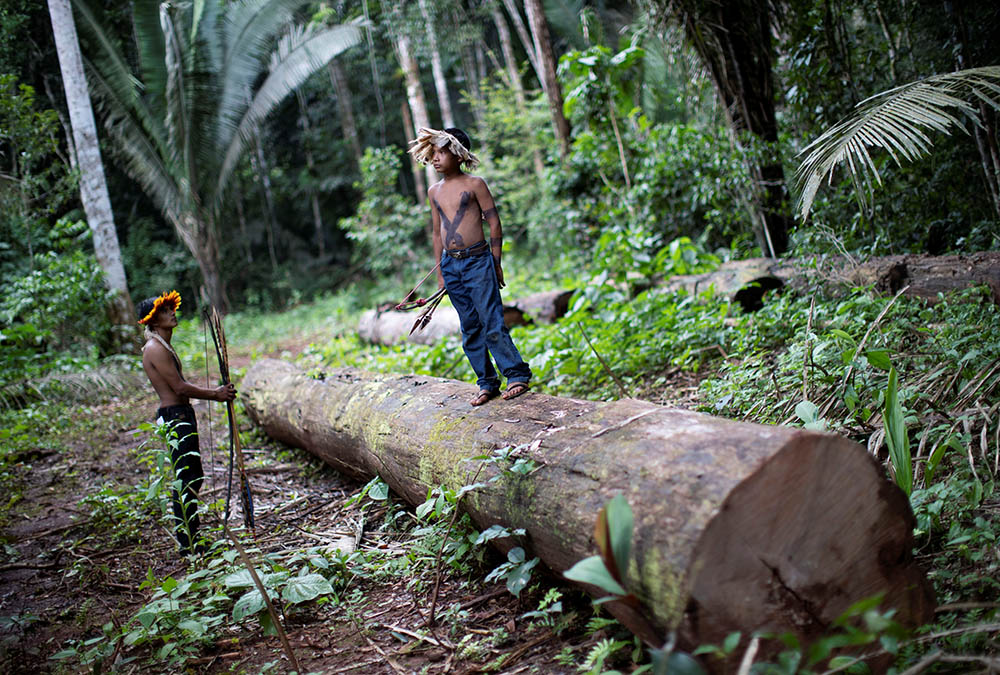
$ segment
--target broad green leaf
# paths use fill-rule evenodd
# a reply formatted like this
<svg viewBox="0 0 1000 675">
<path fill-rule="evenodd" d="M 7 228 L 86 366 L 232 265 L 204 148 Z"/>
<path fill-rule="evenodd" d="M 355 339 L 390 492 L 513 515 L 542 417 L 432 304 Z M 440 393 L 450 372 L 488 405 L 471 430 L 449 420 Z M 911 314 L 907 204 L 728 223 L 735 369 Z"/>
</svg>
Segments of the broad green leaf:
<svg viewBox="0 0 1000 675">
<path fill-rule="evenodd" d="M 539 559 L 536 557 L 520 565 L 508 574 L 506 584 L 508 591 L 518 598 L 520 593 L 530 581 L 532 568 L 537 564 Z"/>
<path fill-rule="evenodd" d="M 328 580 L 319 574 L 309 574 L 290 579 L 282 592 L 282 598 L 286 601 L 295 604 L 306 602 L 324 594 L 332 594 L 334 590 Z"/>
<path fill-rule="evenodd" d="M 252 589 L 238 599 L 233 608 L 233 619 L 238 622 L 242 620 L 246 617 L 260 612 L 265 606 L 264 600 L 260 593 L 257 589 Z"/>
<path fill-rule="evenodd" d="M 207 627 L 202 623 L 195 620 L 187 619 L 178 623 L 178 628 L 191 632 L 193 635 L 198 636 L 204 635 Z"/>
<path fill-rule="evenodd" d="M 624 577 L 627 573 L 629 564 L 633 531 L 633 515 L 629 504 L 624 495 L 618 494 L 605 507 L 611 547 L 620 576 L 619 581 L 624 581 Z"/>
<path fill-rule="evenodd" d="M 888 352 L 885 350 L 869 350 L 865 352 L 865 357 L 872 366 L 883 371 L 889 371 L 892 366 Z"/>
<path fill-rule="evenodd" d="M 247 569 L 243 568 L 224 577 L 222 582 L 224 587 L 229 588 L 246 588 L 254 586 L 254 582 L 250 573 Z"/>
<path fill-rule="evenodd" d="M 378 501 L 383 501 L 388 498 L 389 488 L 385 482 L 381 480 L 377 480 L 370 489 L 368 493 L 369 498 Z"/>
<path fill-rule="evenodd" d="M 810 401 L 806 400 L 803 400 L 796 405 L 795 412 L 801 421 L 805 423 L 815 422 L 818 418 L 819 410 L 818 406 Z"/>
<path fill-rule="evenodd" d="M 622 596 L 627 594 L 626 590 L 610 575 L 600 556 L 591 556 L 580 561 L 563 573 L 564 577 L 571 580 L 592 585 L 612 594 Z"/>
</svg>

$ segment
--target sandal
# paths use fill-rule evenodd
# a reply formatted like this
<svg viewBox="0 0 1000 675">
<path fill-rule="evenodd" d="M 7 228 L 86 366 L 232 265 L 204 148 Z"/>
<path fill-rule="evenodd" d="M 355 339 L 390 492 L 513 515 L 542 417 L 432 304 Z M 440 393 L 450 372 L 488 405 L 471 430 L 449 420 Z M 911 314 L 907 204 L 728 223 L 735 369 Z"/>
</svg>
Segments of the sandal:
<svg viewBox="0 0 1000 675">
<path fill-rule="evenodd" d="M 524 382 L 515 382 L 510 384 L 501 397 L 505 400 L 510 400 L 522 395 L 529 390 L 529 385 Z"/>
<path fill-rule="evenodd" d="M 483 405 L 494 398 L 499 394 L 499 391 L 493 390 L 484 390 L 479 391 L 478 395 L 469 403 L 473 406 L 476 407 Z"/>
</svg>

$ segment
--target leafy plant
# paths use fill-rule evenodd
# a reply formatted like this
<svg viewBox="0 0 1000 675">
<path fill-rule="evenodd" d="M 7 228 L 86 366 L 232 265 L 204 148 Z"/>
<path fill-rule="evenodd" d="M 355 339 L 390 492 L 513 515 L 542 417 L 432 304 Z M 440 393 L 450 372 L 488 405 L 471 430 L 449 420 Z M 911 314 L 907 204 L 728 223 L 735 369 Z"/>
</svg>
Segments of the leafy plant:
<svg viewBox="0 0 1000 675">
<path fill-rule="evenodd" d="M 900 157 L 910 161 L 926 154 L 932 145 L 924 130 L 947 132 L 953 127 L 965 128 L 952 110 L 983 124 L 978 118 L 979 112 L 973 103 L 985 103 L 996 110 L 1000 108 L 1000 66 L 988 66 L 936 75 L 883 92 L 862 101 L 854 113 L 826 131 L 802 151 L 805 156 L 796 173 L 795 181 L 799 194 L 799 216 L 805 221 L 822 180 L 832 174 L 837 164 L 844 162 L 854 186 L 857 198 L 864 206 L 869 202 L 875 183 L 881 184 L 881 177 L 868 151 L 868 147 L 879 147 L 887 151 L 896 163 L 900 164 Z"/>
</svg>

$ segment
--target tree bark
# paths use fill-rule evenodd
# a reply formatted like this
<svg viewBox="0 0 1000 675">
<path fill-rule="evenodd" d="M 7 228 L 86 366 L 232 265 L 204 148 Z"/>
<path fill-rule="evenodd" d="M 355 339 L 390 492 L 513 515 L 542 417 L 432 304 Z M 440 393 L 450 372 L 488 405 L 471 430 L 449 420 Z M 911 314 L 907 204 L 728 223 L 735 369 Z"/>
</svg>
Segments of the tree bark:
<svg viewBox="0 0 1000 675">
<path fill-rule="evenodd" d="M 563 99 L 560 86 L 556 75 L 556 59 L 552 49 L 547 22 L 545 17 L 541 0 L 525 0 L 525 7 L 533 38 L 536 54 L 544 76 L 546 94 L 548 99 L 555 135 L 560 147 L 561 156 L 565 157 L 569 153 L 570 125 L 563 112 Z"/>
<path fill-rule="evenodd" d="M 905 296 L 922 298 L 932 303 L 939 301 L 938 294 L 962 290 L 978 285 L 990 287 L 994 303 L 1000 304 L 1000 252 L 980 252 L 961 256 L 896 255 L 870 259 L 861 263 L 842 257 L 776 261 L 769 258 L 757 258 L 725 263 L 716 271 L 697 275 L 675 276 L 664 282 L 664 286 L 673 290 L 685 290 L 694 295 L 710 290 L 719 295 L 725 295 L 750 311 L 761 308 L 763 293 L 783 286 L 798 287 L 819 281 L 827 285 L 848 288 L 871 286 L 881 293 L 891 295 L 906 287 Z"/>
<path fill-rule="evenodd" d="M 456 127 L 448 90 L 447 82 L 442 65 L 440 53 L 436 36 L 436 28 L 426 0 L 419 0 L 419 8 L 423 17 L 426 36 L 431 57 L 432 73 L 444 127 L 449 128 Z"/>
<path fill-rule="evenodd" d="M 325 258 L 325 244 L 324 227 L 319 205 L 318 195 L 311 182 L 307 190 L 309 196 L 313 219 L 315 240 L 317 248 L 317 258 L 321 260 Z M 308 137 L 311 130 L 305 99 L 300 89 L 295 91 L 299 107 L 300 123 L 306 136 L 303 145 L 307 167 L 312 182 L 315 164 Z"/>
<path fill-rule="evenodd" d="M 725 113 L 736 144 L 742 146 L 741 134 L 750 133 L 772 148 L 777 142 L 777 128 L 774 103 L 775 93 L 773 74 L 774 51 L 772 45 L 770 5 L 762 0 L 743 0 L 727 3 L 684 0 L 670 5 L 670 10 L 684 27 L 686 35 L 708 69 Z M 748 157 L 745 161 L 756 184 L 756 192 L 747 202 L 759 246 L 765 255 L 776 257 L 784 253 L 788 245 L 788 233 L 793 221 L 788 205 L 788 192 L 780 159 L 756 159 Z"/>
<path fill-rule="evenodd" d="M 326 373 L 317 381 L 285 361 L 262 360 L 251 366 L 240 388 L 248 411 L 269 436 L 309 451 L 343 473 L 365 480 L 377 474 L 409 504 L 422 504 L 429 490 L 440 485 L 456 490 L 476 480 L 487 485 L 469 493 L 463 503 L 477 527 L 525 528 L 526 546 L 557 574 L 596 552 L 593 529 L 598 510 L 615 495 L 624 494 L 634 514 L 630 562 L 623 574 L 626 587 L 639 601 L 637 606 L 612 601 L 607 608 L 649 644 L 663 645 L 669 632 L 676 629 L 681 648 L 720 643 L 732 631 L 792 632 L 805 641 L 823 634 L 853 602 L 884 592 L 883 609 L 897 608 L 896 619 L 913 626 L 932 617 L 934 601 L 930 585 L 912 559 L 914 519 L 906 496 L 887 480 L 882 469 L 860 445 L 834 435 L 789 428 L 747 424 L 631 399 L 605 403 L 529 394 L 473 409 L 468 403 L 477 390 L 474 385 L 425 376 L 381 376 L 349 370 Z M 509 446 L 536 466 L 528 476 L 499 470 L 497 464 L 469 459 Z"/>
<path fill-rule="evenodd" d="M 499 8 L 494 4 L 491 11 L 492 17 L 498 33 L 505 65 L 517 108 L 522 115 L 526 114 L 527 104 L 523 86 L 514 52 L 508 25 Z M 544 165 L 540 150 L 534 146 L 533 151 L 533 162 L 536 175 L 539 179 L 544 179 Z"/>
<path fill-rule="evenodd" d="M 328 72 L 336 95 L 343 136 L 352 150 L 355 158 L 356 166 L 360 166 L 363 154 L 353 113 L 353 98 L 344 69 L 337 59 L 333 59 L 328 64 Z"/>
<path fill-rule="evenodd" d="M 407 153 L 414 180 L 417 204 L 425 204 L 427 197 L 427 185 L 425 179 L 425 173 L 423 169 L 413 156 Z M 409 105 L 404 101 L 401 105 L 401 112 L 404 128 L 404 137 L 408 145 L 414 140 L 415 136 L 414 127 Z M 428 238 L 432 233 L 428 228 Z"/>
<path fill-rule="evenodd" d="M 541 87 L 544 91 L 547 85 L 543 67 L 540 62 L 534 43 L 527 30 L 516 3 L 514 0 L 502 0 L 514 25 L 516 31 L 523 46 Z"/>
<path fill-rule="evenodd" d="M 432 321 L 422 330 L 409 334 L 418 314 L 417 311 L 368 310 L 362 314 L 358 324 L 358 334 L 361 339 L 376 344 L 392 345 L 403 340 L 426 345 L 435 344 L 449 335 L 460 335 L 460 322 L 456 311 L 449 305 L 442 305 L 435 310 Z M 551 323 L 565 314 L 574 291 L 568 290 L 560 290 L 538 293 L 515 300 L 504 305 L 504 321 L 507 328 L 534 323 Z"/>
<path fill-rule="evenodd" d="M 107 187 L 89 92 L 87 86 L 70 0 L 47 0 L 74 141 L 70 149 L 75 152 L 76 164 L 80 171 L 80 191 L 82 203 L 92 235 L 96 257 L 104 273 L 106 282 L 113 293 L 113 320 L 119 325 L 131 327 L 135 325 L 134 310 L 128 287 Z"/>
<path fill-rule="evenodd" d="M 431 128 L 426 102 L 420 79 L 419 69 L 412 55 L 409 38 L 401 32 L 396 38 L 396 51 L 406 80 L 407 97 L 412 115 L 415 133 L 421 127 Z M 436 182 L 436 174 L 431 166 L 427 165 L 424 169 L 428 187 Z"/>
</svg>

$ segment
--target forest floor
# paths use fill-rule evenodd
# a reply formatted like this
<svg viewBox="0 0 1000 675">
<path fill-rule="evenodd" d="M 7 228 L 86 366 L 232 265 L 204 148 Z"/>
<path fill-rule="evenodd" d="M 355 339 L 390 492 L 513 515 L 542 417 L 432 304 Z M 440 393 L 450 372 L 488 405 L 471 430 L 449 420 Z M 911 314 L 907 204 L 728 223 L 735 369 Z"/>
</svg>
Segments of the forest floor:
<svg viewBox="0 0 1000 675">
<path fill-rule="evenodd" d="M 230 620 L 201 641 L 179 629 L 143 647 L 123 648 L 121 642 L 85 669 L 77 659 L 52 659 L 71 644 L 74 656 L 108 645 L 107 634 L 123 631 L 166 584 L 201 570 L 229 544 L 220 541 L 209 555 L 192 561 L 179 555 L 174 537 L 154 512 L 136 515 L 137 489 L 151 473 L 140 446 L 153 435 L 139 426 L 150 420 L 157 401 L 140 378 L 131 378 L 118 396 L 69 408 L 58 435 L 47 435 L 51 447 L 38 447 L 20 457 L 17 492 L 0 530 L 8 562 L 0 566 L 0 673 L 105 672 L 116 662 L 116 672 L 163 672 L 172 640 L 174 655 L 187 652 L 170 672 L 233 673 L 287 672 L 290 666 L 277 636 L 264 636 L 259 619 Z M 336 601 L 293 607 L 283 618 L 290 643 L 304 673 L 373 673 L 576 672 L 589 651 L 614 639 L 629 639 L 615 622 L 596 620 L 589 599 L 538 570 L 527 589 L 516 598 L 501 584 L 482 580 L 503 559 L 484 547 L 481 563 L 456 569 L 431 563 L 435 550 L 416 553 L 392 521 L 413 515 L 391 502 L 356 499 L 364 488 L 300 452 L 290 450 L 244 429 L 243 435 L 255 505 L 257 539 L 243 539 L 255 560 L 280 560 L 313 547 L 343 546 L 374 554 L 386 564 L 368 568 L 371 574 L 349 579 Z M 206 478 L 200 497 L 210 507 L 201 527 L 219 540 L 227 472 L 225 409 L 196 400 Z M 563 609 L 557 621 L 523 616 L 553 602 L 544 595 L 559 587 Z M 433 631 L 427 629 L 435 578 L 441 574 Z M 673 392 L 694 393 L 697 383 L 677 381 Z M 298 343 L 280 346 L 285 353 L 302 348 Z M 425 560 L 422 566 L 404 562 L 417 556 Z M 250 361 L 236 354 L 234 368 Z M 233 524 L 240 523 L 239 508 L 234 506 Z"/>
</svg>

